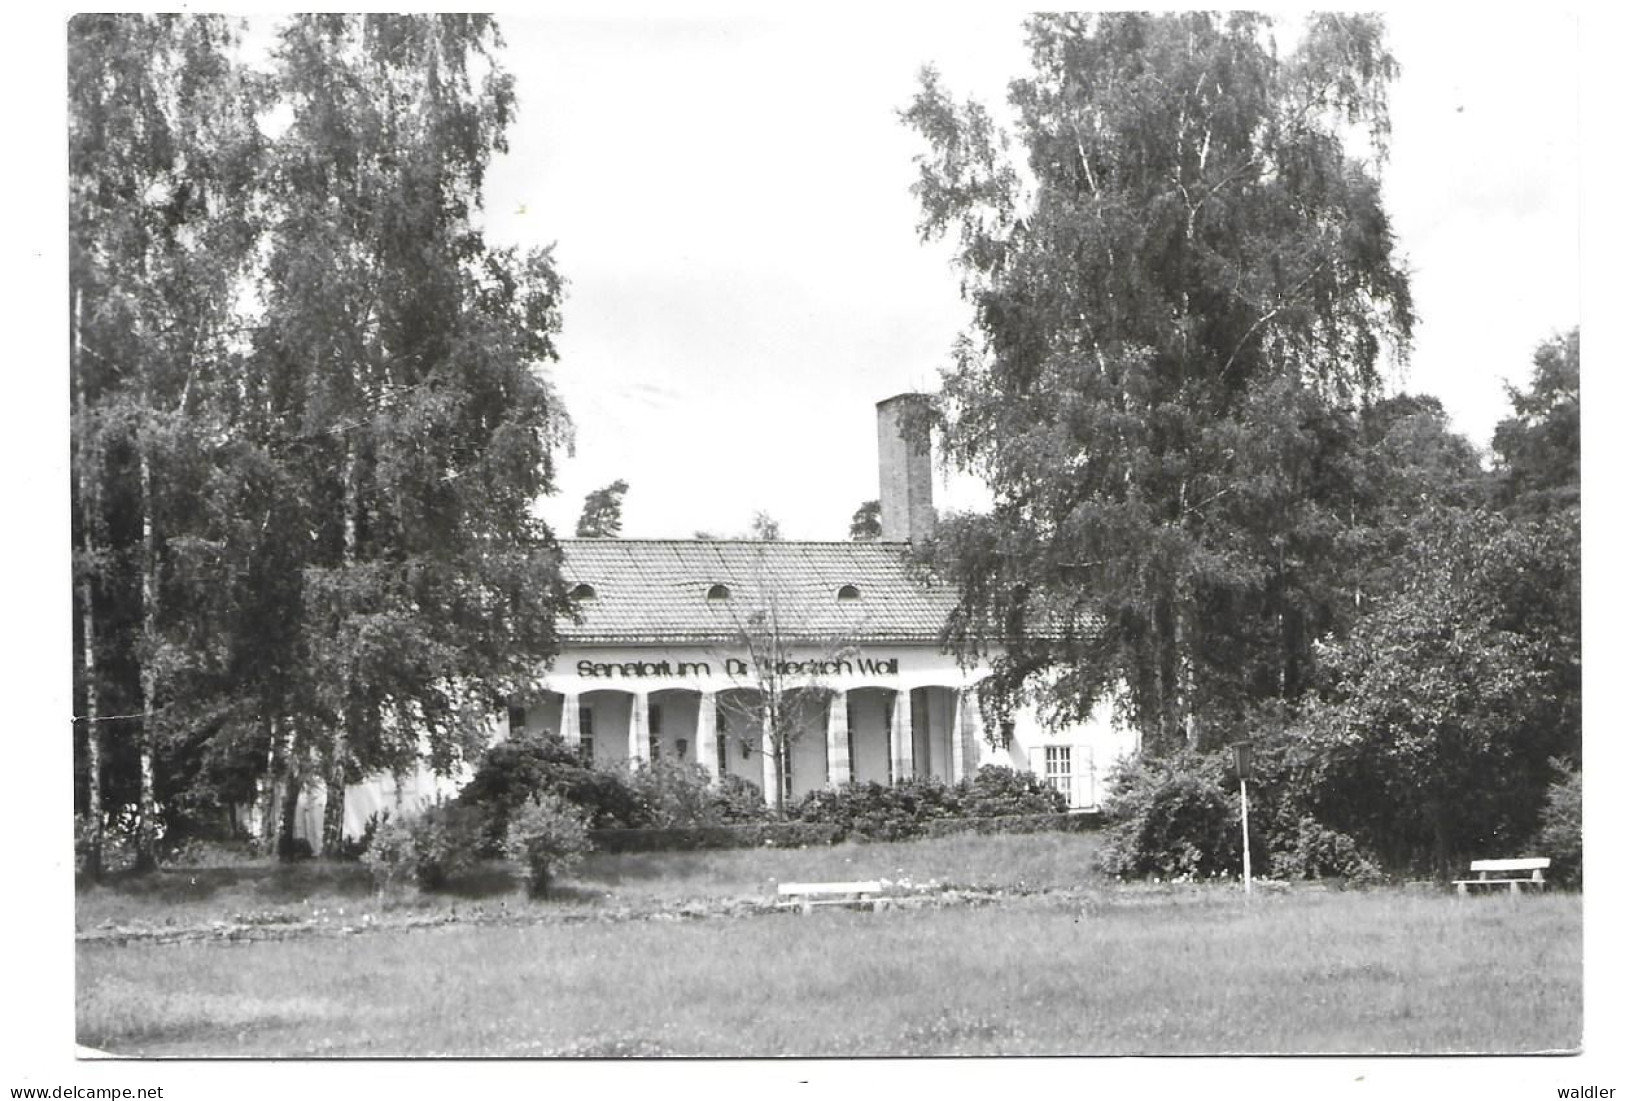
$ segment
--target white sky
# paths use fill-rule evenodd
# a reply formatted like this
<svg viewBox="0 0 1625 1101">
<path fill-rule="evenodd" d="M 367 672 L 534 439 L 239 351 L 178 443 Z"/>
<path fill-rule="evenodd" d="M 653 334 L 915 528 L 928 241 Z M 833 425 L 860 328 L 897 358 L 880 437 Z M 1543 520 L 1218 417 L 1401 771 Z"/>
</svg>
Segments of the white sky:
<svg viewBox="0 0 1625 1101">
<path fill-rule="evenodd" d="M 1026 68 L 1020 14 L 849 21 L 504 17 L 505 62 L 518 81 L 520 115 L 486 189 L 491 240 L 557 246 L 557 260 L 570 285 L 555 377 L 579 429 L 576 454 L 562 465 L 560 492 L 540 509 L 561 534 L 571 534 L 584 494 L 619 477 L 627 480 L 625 536 L 740 533 L 756 508 L 772 512 L 790 538 L 842 538 L 855 506 L 876 494 L 873 402 L 908 389 L 934 390 L 951 342 L 968 318 L 944 244 L 921 245 L 910 187 L 920 141 L 897 120 L 923 63 L 936 63 L 953 93 L 1002 107 L 1006 82 Z M 1385 189 L 1421 319 L 1404 388 L 1438 394 L 1461 430 L 1483 445 L 1506 408 L 1501 380 L 1524 381 L 1535 344 L 1579 322 L 1578 47 L 1575 17 L 1528 13 L 1516 19 L 1454 19 L 1404 12 L 1389 15 L 1391 45 L 1405 70 L 1392 91 L 1393 137 Z M 938 504 L 968 508 L 982 496 L 957 478 Z"/>
</svg>

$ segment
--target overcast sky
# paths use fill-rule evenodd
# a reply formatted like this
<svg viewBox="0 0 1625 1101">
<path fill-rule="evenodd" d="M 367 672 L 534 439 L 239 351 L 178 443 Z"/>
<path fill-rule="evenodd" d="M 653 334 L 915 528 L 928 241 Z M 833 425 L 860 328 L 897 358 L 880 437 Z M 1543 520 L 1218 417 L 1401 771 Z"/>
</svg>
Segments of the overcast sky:
<svg viewBox="0 0 1625 1101">
<path fill-rule="evenodd" d="M 944 245 L 919 242 L 911 184 L 920 141 L 897 120 L 923 64 L 936 64 L 954 93 L 1003 106 L 1005 84 L 1026 67 L 1019 14 L 898 20 L 502 19 L 522 109 L 486 191 L 491 240 L 557 246 L 558 263 L 570 283 L 555 379 L 577 424 L 577 447 L 542 514 L 569 535 L 587 491 L 626 478 L 625 536 L 740 533 L 758 508 L 777 516 L 789 538 L 843 538 L 855 506 L 876 494 L 873 403 L 905 389 L 934 390 L 952 340 L 968 319 Z M 1514 21 L 1390 13 L 1391 45 L 1405 71 L 1392 90 L 1393 139 L 1385 189 L 1421 318 L 1410 369 L 1394 386 L 1439 395 L 1459 428 L 1483 445 L 1506 408 L 1501 380 L 1524 381 L 1535 344 L 1578 323 L 1578 68 L 1575 18 L 1527 11 Z M 952 482 L 939 504 L 972 508 L 980 498 L 974 486 Z"/>
</svg>

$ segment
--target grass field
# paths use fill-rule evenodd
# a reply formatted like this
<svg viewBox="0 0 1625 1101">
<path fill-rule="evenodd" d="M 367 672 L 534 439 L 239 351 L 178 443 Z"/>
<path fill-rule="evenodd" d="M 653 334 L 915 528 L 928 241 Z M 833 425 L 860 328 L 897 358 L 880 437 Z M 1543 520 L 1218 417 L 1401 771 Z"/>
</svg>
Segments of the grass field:
<svg viewBox="0 0 1625 1101">
<path fill-rule="evenodd" d="M 960 836 L 906 843 L 846 844 L 826 848 L 736 850 L 650 854 L 592 854 L 547 903 L 528 903 L 507 871 L 496 867 L 454 893 L 410 896 L 390 902 L 384 909 L 428 914 L 502 906 L 519 914 L 602 913 L 609 910 L 667 908 L 695 900 L 770 899 L 778 881 L 892 879 L 902 890 L 962 886 L 1018 892 L 1099 885 L 1092 867 L 1097 840 L 1090 834 L 1055 834 L 999 837 Z M 380 910 L 370 881 L 360 865 L 309 862 L 287 866 L 269 863 L 221 868 L 172 868 L 147 877 L 128 878 L 79 891 L 76 916 L 78 928 L 206 923 L 241 916 L 300 918 L 319 910 L 327 916 Z"/>
<path fill-rule="evenodd" d="M 1134 887 L 1092 880 L 1085 868 L 1090 839 L 1052 835 L 1026 838 L 954 838 L 912 845 L 840 846 L 826 850 L 599 857 L 582 870 L 565 902 L 533 904 L 501 895 L 513 921 L 245 943 L 80 943 L 77 980 L 79 1042 L 116 1053 L 189 1056 L 314 1055 L 858 1055 L 1532 1051 L 1577 1048 L 1581 1036 L 1580 898 L 1573 896 L 1463 899 L 1430 893 L 1287 890 L 1244 898 L 1233 887 Z M 188 900 L 173 882 L 95 889 L 81 894 L 80 927 L 228 914 L 233 907 L 375 908 L 362 883 L 333 869 L 296 869 L 286 877 L 244 875 Z M 900 879 L 928 893 L 931 881 L 1002 892 L 993 904 L 676 920 L 670 902 L 769 892 L 771 880 L 858 876 Z M 282 898 L 278 894 L 326 884 L 319 898 Z M 594 912 L 630 914 L 635 920 L 591 920 Z M 498 904 L 496 894 L 461 906 Z"/>
</svg>

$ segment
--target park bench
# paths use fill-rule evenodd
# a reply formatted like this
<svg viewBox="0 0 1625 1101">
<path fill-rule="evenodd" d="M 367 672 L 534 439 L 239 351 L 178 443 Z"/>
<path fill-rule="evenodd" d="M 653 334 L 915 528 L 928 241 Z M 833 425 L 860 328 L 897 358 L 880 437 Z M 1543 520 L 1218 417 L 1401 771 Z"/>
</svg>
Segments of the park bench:
<svg viewBox="0 0 1625 1101">
<path fill-rule="evenodd" d="M 1518 858 L 1514 859 L 1493 859 L 1472 861 L 1469 872 L 1475 873 L 1476 877 L 1454 881 L 1458 894 L 1468 895 L 1475 886 L 1491 890 L 1499 886 L 1505 886 L 1514 894 L 1521 892 L 1525 886 L 1533 886 L 1543 890 L 1547 885 L 1543 872 L 1551 866 L 1549 858 Z"/>
<path fill-rule="evenodd" d="M 882 883 L 876 881 L 805 883 L 781 883 L 778 887 L 778 906 L 782 908 L 797 907 L 804 913 L 810 913 L 813 907 L 831 905 L 855 907 L 867 906 L 874 910 L 882 909 L 889 900 L 882 895 Z"/>
</svg>

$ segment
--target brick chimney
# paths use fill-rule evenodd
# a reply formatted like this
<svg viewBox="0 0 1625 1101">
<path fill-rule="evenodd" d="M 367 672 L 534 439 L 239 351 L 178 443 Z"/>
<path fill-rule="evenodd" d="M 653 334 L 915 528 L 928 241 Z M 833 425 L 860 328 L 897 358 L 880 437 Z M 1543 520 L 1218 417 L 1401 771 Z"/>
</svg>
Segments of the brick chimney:
<svg viewBox="0 0 1625 1101">
<path fill-rule="evenodd" d="M 936 518 L 933 504 L 930 441 L 929 397 L 907 392 L 877 403 L 881 527 L 883 540 L 920 543 L 932 537 Z"/>
</svg>

